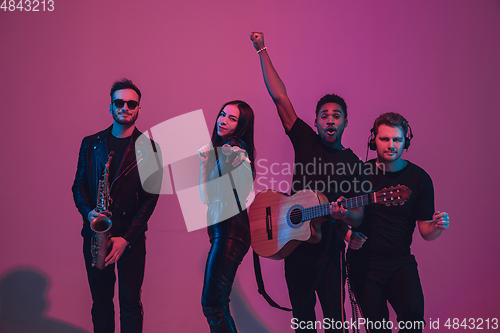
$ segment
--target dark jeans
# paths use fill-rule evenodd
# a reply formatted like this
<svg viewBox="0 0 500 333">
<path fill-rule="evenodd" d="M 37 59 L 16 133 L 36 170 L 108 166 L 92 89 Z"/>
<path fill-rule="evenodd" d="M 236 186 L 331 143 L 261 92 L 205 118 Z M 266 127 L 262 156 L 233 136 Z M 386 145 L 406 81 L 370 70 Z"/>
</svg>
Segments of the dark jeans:
<svg viewBox="0 0 500 333">
<path fill-rule="evenodd" d="M 143 312 L 141 300 L 141 289 L 143 281 L 145 264 L 145 237 L 143 234 L 131 248 L 127 247 L 117 264 L 119 288 L 120 321 L 121 333 L 135 333 L 142 332 L 143 318 Z M 115 270 L 115 264 L 108 266 L 101 270 L 91 266 L 92 259 L 90 251 L 91 238 L 85 237 L 84 240 L 83 250 L 89 284 L 93 302 L 91 313 L 95 333 L 111 333 L 115 331 L 114 312 L 113 298 L 114 296 L 114 287 L 116 279 Z"/>
<path fill-rule="evenodd" d="M 300 322 L 304 323 L 308 321 L 316 322 L 316 317 L 314 308 L 316 303 L 316 295 L 317 295 L 320 302 L 324 318 L 331 324 L 335 321 L 345 321 L 344 302 L 344 269 L 341 263 L 343 262 L 343 251 L 339 250 L 336 240 L 337 234 L 332 234 L 334 238 L 330 247 L 332 249 L 328 257 L 324 272 L 321 271 L 324 264 L 324 255 L 305 253 L 297 249 L 285 258 L 285 275 L 291 303 L 293 310 L 292 315 Z M 316 329 L 301 329 L 299 325 L 295 332 L 316 332 Z M 311 295 L 311 291 L 319 275 L 319 281 L 315 293 Z M 343 329 L 325 329 L 325 332 L 343 332 Z M 332 328 L 336 326 L 331 325 Z"/>
<path fill-rule="evenodd" d="M 413 327 L 402 328 L 399 332 L 422 332 L 422 327 L 416 327 L 417 322 L 424 323 L 424 300 L 416 262 L 412 255 L 405 258 L 390 260 L 381 260 L 365 259 L 349 263 L 349 275 L 351 284 L 361 309 L 363 317 L 373 323 L 369 329 L 370 333 L 377 332 L 391 332 L 388 326 L 384 327 L 376 324 L 390 321 L 387 302 L 390 303 L 397 315 L 397 322 L 405 322 Z M 398 324 L 394 323 L 394 330 L 398 330 Z"/>
<path fill-rule="evenodd" d="M 250 246 L 240 241 L 227 238 L 213 238 L 211 247 L 208 255 L 205 272 L 201 304 L 202 302 L 203 312 L 209 325 L 211 332 L 223 333 L 226 332 L 237 332 L 234 321 L 230 314 L 229 305 L 229 298 L 237 269 L 248 250 Z"/>
</svg>

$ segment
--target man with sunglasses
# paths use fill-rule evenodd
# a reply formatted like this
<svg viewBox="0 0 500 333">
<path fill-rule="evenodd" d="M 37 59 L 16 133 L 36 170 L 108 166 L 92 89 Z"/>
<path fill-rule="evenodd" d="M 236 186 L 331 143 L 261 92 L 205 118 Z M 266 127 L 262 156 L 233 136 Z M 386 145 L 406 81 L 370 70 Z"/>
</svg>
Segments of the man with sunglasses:
<svg viewBox="0 0 500 333">
<path fill-rule="evenodd" d="M 72 190 L 75 203 L 83 219 L 83 227 L 81 233 L 84 239 L 83 249 L 88 279 L 93 301 L 91 313 L 95 332 L 115 332 L 114 304 L 115 265 L 118 271 L 119 287 L 120 319 L 121 332 L 142 332 L 143 318 L 141 295 L 145 264 L 145 233 L 148 221 L 152 214 L 158 200 L 161 184 L 161 156 L 156 144 L 152 141 L 143 137 L 135 125 L 141 109 L 140 104 L 141 92 L 129 79 L 114 82 L 110 93 L 111 97 L 110 112 L 113 118 L 113 124 L 105 130 L 84 138 L 80 148 L 77 170 Z M 108 177 L 110 204 L 107 208 L 112 222 L 108 244 L 108 251 L 103 269 L 96 268 L 92 256 L 92 243 L 94 234 L 89 223 L 99 216 L 107 216 L 97 211 L 99 182 L 103 178 L 105 166 L 109 160 L 110 152 L 112 156 L 109 165 Z M 148 179 L 147 192 L 144 188 L 139 172 L 139 167 L 150 164 L 158 172 Z"/>
</svg>

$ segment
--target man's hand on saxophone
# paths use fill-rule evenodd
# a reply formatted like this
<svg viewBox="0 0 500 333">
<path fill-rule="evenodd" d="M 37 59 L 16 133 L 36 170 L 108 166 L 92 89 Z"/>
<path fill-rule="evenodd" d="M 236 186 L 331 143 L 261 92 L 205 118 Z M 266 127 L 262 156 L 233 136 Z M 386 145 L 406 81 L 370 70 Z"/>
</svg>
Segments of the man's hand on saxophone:
<svg viewBox="0 0 500 333">
<path fill-rule="evenodd" d="M 111 237 L 108 244 L 111 248 L 110 252 L 105 259 L 106 264 L 104 265 L 108 266 L 108 265 L 116 263 L 120 258 L 129 243 L 128 241 L 121 237 Z"/>
<path fill-rule="evenodd" d="M 108 242 L 107 249 L 111 248 L 110 253 L 106 256 L 105 261 L 105 266 L 116 263 L 120 258 L 129 243 L 128 241 L 121 237 L 111 237 Z M 88 217 L 89 222 L 92 222 L 96 218 L 100 216 L 109 217 L 110 214 L 106 214 L 98 213 L 95 209 L 89 212 Z"/>
<path fill-rule="evenodd" d="M 96 218 L 99 216 L 108 216 L 106 215 L 101 213 L 97 213 L 95 209 L 91 211 L 90 211 L 87 218 L 88 218 L 88 221 L 91 222 Z"/>
</svg>

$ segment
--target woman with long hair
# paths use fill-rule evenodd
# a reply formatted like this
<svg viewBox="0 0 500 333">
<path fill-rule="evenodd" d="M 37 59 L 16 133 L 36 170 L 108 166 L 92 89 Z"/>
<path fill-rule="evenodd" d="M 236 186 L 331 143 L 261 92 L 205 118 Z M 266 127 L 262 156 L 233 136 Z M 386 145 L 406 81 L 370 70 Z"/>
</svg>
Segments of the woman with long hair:
<svg viewBox="0 0 500 333">
<path fill-rule="evenodd" d="M 237 269 L 250 247 L 250 232 L 249 223 L 246 207 L 246 200 L 253 188 L 253 182 L 255 175 L 255 169 L 253 164 L 255 151 L 254 144 L 254 113 L 250 106 L 242 101 L 236 100 L 224 104 L 217 117 L 212 136 L 211 143 L 201 148 L 198 152 L 200 160 L 200 195 L 203 203 L 208 205 L 207 215 L 208 231 L 211 245 L 206 264 L 202 297 L 203 312 L 207 319 L 211 332 L 236 332 L 235 324 L 229 310 L 229 297 Z"/>
</svg>

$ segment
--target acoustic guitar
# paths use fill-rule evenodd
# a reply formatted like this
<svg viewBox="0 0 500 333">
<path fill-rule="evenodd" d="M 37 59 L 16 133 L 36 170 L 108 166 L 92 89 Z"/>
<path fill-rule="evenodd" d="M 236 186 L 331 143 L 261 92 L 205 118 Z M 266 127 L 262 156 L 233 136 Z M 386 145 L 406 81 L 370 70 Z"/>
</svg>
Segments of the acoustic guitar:
<svg viewBox="0 0 500 333">
<path fill-rule="evenodd" d="M 285 258 L 302 242 L 317 243 L 321 240 L 321 223 L 330 220 L 330 204 L 325 196 L 321 193 L 309 190 L 303 190 L 291 196 L 272 190 L 264 190 L 256 195 L 254 200 L 248 210 L 251 235 L 251 246 L 259 256 L 279 260 Z M 407 186 L 400 185 L 388 188 L 340 201 L 344 208 L 350 209 L 371 204 L 402 205 L 407 201 L 411 194 L 411 190 Z"/>
</svg>

